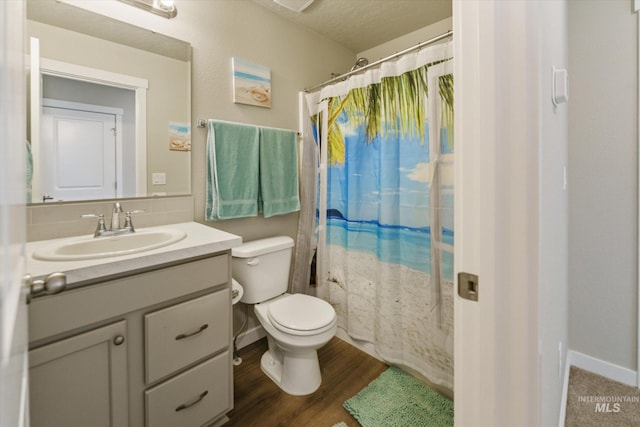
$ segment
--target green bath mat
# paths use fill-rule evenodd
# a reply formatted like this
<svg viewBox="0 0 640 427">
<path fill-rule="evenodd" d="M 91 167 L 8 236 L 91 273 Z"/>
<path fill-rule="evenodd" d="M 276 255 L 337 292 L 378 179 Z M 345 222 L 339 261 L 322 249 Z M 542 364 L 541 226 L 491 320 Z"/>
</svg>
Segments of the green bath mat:
<svg viewBox="0 0 640 427">
<path fill-rule="evenodd" d="M 390 367 L 355 396 L 344 402 L 343 407 L 364 427 L 405 427 L 409 426 L 432 427 L 438 427 L 453 426 L 454 411 L 453 402 L 425 385 L 398 368 Z"/>
</svg>

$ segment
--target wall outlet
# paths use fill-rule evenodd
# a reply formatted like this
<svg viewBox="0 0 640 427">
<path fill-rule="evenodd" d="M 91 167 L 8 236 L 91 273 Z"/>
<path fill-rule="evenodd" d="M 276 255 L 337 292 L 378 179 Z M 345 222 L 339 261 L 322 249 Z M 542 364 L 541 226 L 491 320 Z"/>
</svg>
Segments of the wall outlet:
<svg viewBox="0 0 640 427">
<path fill-rule="evenodd" d="M 165 185 L 166 183 L 166 173 L 152 173 L 152 184 L 155 185 Z"/>
</svg>

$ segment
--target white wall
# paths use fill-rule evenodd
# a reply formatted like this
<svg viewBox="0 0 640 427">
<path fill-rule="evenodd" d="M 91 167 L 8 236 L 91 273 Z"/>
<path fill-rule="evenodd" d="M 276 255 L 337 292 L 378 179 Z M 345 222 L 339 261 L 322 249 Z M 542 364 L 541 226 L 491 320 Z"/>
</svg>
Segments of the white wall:
<svg viewBox="0 0 640 427">
<path fill-rule="evenodd" d="M 631 0 L 588 1 L 569 0 L 569 25 L 570 104 L 569 157 L 570 220 L 569 229 L 569 278 L 570 282 L 569 315 L 570 348 L 591 357 L 635 371 L 637 360 L 637 228 L 637 39 L 637 16 L 631 12 Z"/>
</svg>

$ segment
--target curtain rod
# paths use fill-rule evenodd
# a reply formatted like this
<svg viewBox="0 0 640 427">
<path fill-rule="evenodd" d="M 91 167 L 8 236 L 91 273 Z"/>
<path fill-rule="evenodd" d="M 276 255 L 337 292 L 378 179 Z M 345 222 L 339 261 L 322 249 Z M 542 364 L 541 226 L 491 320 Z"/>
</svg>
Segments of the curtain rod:
<svg viewBox="0 0 640 427">
<path fill-rule="evenodd" d="M 449 37 L 453 36 L 453 31 L 451 30 L 447 32 L 426 41 L 418 43 L 418 44 L 396 53 L 388 56 L 352 71 L 350 71 L 319 84 L 309 88 L 304 89 L 304 92 L 312 92 L 337 81 L 341 80 L 370 68 L 374 67 L 382 63 L 423 47 Z"/>
</svg>

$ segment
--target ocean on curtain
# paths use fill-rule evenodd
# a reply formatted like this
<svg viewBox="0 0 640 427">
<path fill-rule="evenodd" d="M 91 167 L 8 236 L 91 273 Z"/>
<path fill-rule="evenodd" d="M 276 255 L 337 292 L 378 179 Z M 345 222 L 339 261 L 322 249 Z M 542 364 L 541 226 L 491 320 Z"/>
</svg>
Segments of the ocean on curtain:
<svg viewBox="0 0 640 427">
<path fill-rule="evenodd" d="M 340 326 L 353 338 L 372 343 L 376 351 L 388 362 L 413 369 L 434 383 L 453 389 L 453 108 L 452 43 L 447 43 L 427 48 L 348 79 L 308 95 L 307 100 L 311 114 L 319 113 L 321 143 L 326 149 L 326 166 L 321 165 L 319 216 L 320 243 L 318 267 L 319 283 L 317 295 L 328 300 L 336 309 Z"/>
</svg>

